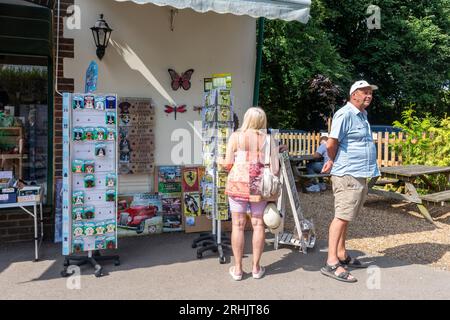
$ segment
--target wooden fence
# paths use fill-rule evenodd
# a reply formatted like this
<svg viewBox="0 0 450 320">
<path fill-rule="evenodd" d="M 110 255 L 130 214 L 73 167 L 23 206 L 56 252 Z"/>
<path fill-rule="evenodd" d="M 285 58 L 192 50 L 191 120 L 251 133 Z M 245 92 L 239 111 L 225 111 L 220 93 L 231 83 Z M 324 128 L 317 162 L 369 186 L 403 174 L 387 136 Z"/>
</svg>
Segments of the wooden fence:
<svg viewBox="0 0 450 320">
<path fill-rule="evenodd" d="M 373 137 L 377 151 L 377 162 L 379 166 L 396 166 L 402 164 L 402 157 L 401 153 L 396 153 L 393 147 L 394 143 L 400 140 L 403 140 L 404 136 L 402 132 L 397 133 L 380 132 L 376 133 L 373 133 Z M 309 133 L 279 133 L 276 135 L 282 144 L 287 145 L 289 149 L 289 155 L 294 156 L 309 154 L 313 154 L 319 146 L 319 142 L 321 135 L 328 135 L 323 133 L 307 132 Z"/>
</svg>

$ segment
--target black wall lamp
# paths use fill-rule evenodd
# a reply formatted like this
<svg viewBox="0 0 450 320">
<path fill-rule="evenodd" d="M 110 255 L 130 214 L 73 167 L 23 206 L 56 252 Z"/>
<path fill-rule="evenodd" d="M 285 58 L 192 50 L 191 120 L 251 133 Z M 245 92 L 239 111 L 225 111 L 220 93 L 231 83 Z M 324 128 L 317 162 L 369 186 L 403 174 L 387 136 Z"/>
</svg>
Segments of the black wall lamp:
<svg viewBox="0 0 450 320">
<path fill-rule="evenodd" d="M 112 30 L 107 23 L 103 18 L 103 14 L 100 14 L 100 19 L 96 21 L 95 26 L 90 28 L 92 31 L 96 47 L 97 47 L 96 53 L 98 58 L 101 60 L 105 53 L 106 47 L 107 47 Z"/>
</svg>

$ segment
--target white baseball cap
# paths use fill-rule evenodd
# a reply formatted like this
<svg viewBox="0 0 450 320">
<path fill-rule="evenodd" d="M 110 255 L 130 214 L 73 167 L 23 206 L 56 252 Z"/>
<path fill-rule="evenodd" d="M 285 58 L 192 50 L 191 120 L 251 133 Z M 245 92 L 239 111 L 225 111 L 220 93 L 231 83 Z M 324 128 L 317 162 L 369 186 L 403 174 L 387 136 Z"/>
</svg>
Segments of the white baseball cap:
<svg viewBox="0 0 450 320">
<path fill-rule="evenodd" d="M 370 85 L 367 81 L 363 80 L 359 80 L 361 81 L 356 81 L 351 87 L 350 91 L 350 95 L 356 90 L 361 88 L 370 87 L 373 89 L 371 90 L 376 90 L 379 88 L 375 85 Z"/>
</svg>

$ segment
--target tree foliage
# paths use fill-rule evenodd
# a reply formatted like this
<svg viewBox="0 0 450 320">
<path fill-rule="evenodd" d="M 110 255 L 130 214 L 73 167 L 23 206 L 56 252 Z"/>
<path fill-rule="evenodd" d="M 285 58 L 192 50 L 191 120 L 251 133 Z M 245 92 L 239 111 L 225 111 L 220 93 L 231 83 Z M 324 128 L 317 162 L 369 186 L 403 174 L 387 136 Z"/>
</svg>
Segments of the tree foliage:
<svg viewBox="0 0 450 320">
<path fill-rule="evenodd" d="M 341 92 L 336 98 L 337 107 L 342 106 L 350 86 L 355 80 L 364 79 L 378 85 L 370 110 L 370 122 L 387 124 L 400 117 L 403 110 L 413 103 L 419 115 L 429 112 L 438 117 L 443 117 L 446 113 L 450 113 L 450 34 L 450 0 L 395 0 L 371 1 L 371 4 L 378 5 L 381 11 L 381 29 L 368 29 L 366 22 L 368 1 L 358 0 L 314 0 L 312 4 L 310 21 L 305 26 L 299 23 L 274 20 L 266 23 L 263 53 L 263 73 L 261 79 L 260 102 L 269 114 L 270 124 L 275 127 L 314 130 L 326 128 L 322 118 L 331 106 L 325 107 L 323 102 L 309 89 L 311 83 L 319 74 L 330 80 Z"/>
</svg>

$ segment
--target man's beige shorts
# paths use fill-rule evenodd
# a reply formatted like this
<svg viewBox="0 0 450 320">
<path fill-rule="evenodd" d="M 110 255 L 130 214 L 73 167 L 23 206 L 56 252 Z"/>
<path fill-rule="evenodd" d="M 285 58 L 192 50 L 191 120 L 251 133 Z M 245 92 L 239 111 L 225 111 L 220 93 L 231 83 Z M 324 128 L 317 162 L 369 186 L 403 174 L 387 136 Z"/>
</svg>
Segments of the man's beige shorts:
<svg viewBox="0 0 450 320">
<path fill-rule="evenodd" d="M 337 176 L 331 177 L 333 191 L 335 199 L 335 217 L 347 221 L 352 221 L 359 213 L 366 199 L 368 190 L 367 185 L 367 178 L 356 178 L 349 175 L 345 175 L 341 177 Z"/>
</svg>

